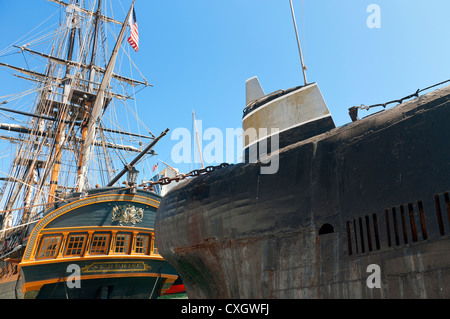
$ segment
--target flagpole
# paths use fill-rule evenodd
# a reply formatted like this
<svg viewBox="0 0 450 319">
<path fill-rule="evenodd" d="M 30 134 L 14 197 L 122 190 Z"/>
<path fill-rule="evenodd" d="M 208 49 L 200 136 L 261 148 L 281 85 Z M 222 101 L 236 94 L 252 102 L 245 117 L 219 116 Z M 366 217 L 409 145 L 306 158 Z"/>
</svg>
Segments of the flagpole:
<svg viewBox="0 0 450 319">
<path fill-rule="evenodd" d="M 303 56 L 299 39 L 298 31 L 296 21 L 293 7 L 292 0 L 290 0 L 290 4 L 292 15 L 294 25 L 296 36 L 298 47 L 301 63 L 303 76 L 305 85 L 307 85 L 306 70 L 306 65 L 305 67 Z"/>
</svg>

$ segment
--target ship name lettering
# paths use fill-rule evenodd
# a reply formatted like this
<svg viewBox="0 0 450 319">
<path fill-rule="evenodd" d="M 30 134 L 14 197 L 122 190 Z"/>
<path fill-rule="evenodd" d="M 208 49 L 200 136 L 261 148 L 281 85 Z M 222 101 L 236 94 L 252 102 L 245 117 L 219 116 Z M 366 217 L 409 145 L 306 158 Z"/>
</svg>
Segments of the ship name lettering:
<svg viewBox="0 0 450 319">
<path fill-rule="evenodd" d="M 83 273 L 104 272 L 115 271 L 124 271 L 129 270 L 140 271 L 144 271 L 151 270 L 150 266 L 143 262 L 123 262 L 99 263 L 95 262 L 95 263 L 89 265 L 82 268 L 81 271 Z"/>
</svg>

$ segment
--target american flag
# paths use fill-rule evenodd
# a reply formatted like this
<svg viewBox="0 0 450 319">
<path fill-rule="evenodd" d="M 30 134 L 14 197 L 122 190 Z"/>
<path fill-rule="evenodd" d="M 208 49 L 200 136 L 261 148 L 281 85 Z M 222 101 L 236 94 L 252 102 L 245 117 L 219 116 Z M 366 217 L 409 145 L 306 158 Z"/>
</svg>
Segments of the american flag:
<svg viewBox="0 0 450 319">
<path fill-rule="evenodd" d="M 129 19 L 129 23 L 131 30 L 130 36 L 127 41 L 133 47 L 136 53 L 139 49 L 139 36 L 137 22 L 135 11 L 133 6 L 133 11 Z"/>
</svg>

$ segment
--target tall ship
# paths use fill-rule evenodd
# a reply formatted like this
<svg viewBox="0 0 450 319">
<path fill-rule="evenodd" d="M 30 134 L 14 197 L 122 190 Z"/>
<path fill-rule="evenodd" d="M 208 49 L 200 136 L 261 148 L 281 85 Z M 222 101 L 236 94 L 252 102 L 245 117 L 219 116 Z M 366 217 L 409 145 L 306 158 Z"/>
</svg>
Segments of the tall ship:
<svg viewBox="0 0 450 319">
<path fill-rule="evenodd" d="M 318 84 L 307 82 L 305 75 L 305 85 L 266 94 L 256 76 L 246 82 L 247 99 L 242 120 L 244 162 L 228 166 L 180 183 L 165 195 L 158 209 L 155 224 L 156 240 L 160 253 L 180 273 L 190 298 L 347 298 L 450 298 L 450 129 L 450 86 L 437 88 L 425 94 L 420 90 L 405 98 L 378 105 L 386 109 L 359 119 L 359 107 L 349 108 L 352 122 L 337 128 Z M 390 103 L 399 104 L 387 109 Z"/>
<path fill-rule="evenodd" d="M 136 81 L 123 65 L 134 66 L 134 62 L 121 63 L 140 49 L 134 0 L 118 21 L 110 16 L 114 1 L 90 0 L 71 0 L 67 2 L 53 0 L 58 10 L 45 21 L 59 20 L 59 25 L 35 32 L 1 52 L 0 67 L 31 83 L 32 89 L 2 98 L 0 131 L 2 163 L 10 160 L 9 172 L 2 172 L 0 188 L 0 298 L 52 299 L 71 298 L 159 298 L 178 278 L 175 269 L 162 258 L 155 243 L 154 221 L 162 196 L 144 183 L 139 183 L 139 165 L 155 154 L 154 148 L 169 130 L 154 136 L 134 112 L 127 116 L 124 112 L 137 109 L 135 97 L 138 90 L 151 86 L 145 78 Z M 19 54 L 25 59 L 25 67 L 6 63 L 7 59 Z M 137 125 L 130 125 L 121 120 L 136 117 Z M 124 128 L 141 127 L 132 131 Z"/>
</svg>

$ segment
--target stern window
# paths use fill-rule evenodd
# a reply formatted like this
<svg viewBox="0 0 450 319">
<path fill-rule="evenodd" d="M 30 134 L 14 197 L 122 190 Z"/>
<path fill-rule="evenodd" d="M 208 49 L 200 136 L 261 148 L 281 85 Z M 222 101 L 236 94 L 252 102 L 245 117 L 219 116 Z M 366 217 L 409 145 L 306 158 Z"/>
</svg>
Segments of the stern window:
<svg viewBox="0 0 450 319">
<path fill-rule="evenodd" d="M 122 254 L 128 254 L 130 239 L 131 235 L 127 234 L 119 234 L 116 236 L 115 247 L 115 253 Z"/>
<path fill-rule="evenodd" d="M 109 234 L 95 234 L 93 237 L 92 242 L 91 251 L 90 253 L 94 255 L 97 254 L 107 254 L 107 250 L 109 246 Z"/>
<path fill-rule="evenodd" d="M 67 248 L 66 252 L 66 256 L 81 256 L 83 252 L 86 239 L 86 235 L 71 235 L 68 240 Z"/>
<path fill-rule="evenodd" d="M 136 238 L 136 245 L 135 252 L 138 254 L 146 254 L 148 253 L 149 241 L 149 236 L 147 235 L 138 235 Z"/>
<path fill-rule="evenodd" d="M 44 237 L 41 242 L 41 246 L 39 251 L 37 255 L 37 259 L 56 258 L 57 252 L 58 252 L 61 239 L 62 236 L 53 236 L 49 237 Z"/>
</svg>

